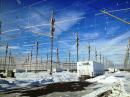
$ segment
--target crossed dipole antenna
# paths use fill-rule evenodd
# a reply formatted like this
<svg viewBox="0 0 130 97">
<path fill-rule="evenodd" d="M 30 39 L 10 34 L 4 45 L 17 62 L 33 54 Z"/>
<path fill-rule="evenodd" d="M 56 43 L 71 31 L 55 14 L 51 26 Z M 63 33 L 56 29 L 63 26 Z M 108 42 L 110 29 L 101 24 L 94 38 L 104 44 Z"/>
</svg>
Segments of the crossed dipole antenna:
<svg viewBox="0 0 130 97">
<path fill-rule="evenodd" d="M 130 24 L 130 22 L 127 21 L 123 19 L 112 14 L 107 11 L 103 10 L 100 10 L 101 12 L 114 18 L 127 24 Z"/>
</svg>

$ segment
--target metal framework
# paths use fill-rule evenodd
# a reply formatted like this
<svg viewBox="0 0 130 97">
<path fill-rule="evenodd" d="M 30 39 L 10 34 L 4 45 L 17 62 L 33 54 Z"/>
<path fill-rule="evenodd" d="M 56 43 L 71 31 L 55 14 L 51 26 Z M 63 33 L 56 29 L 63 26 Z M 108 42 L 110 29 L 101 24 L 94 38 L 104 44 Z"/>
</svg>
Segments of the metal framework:
<svg viewBox="0 0 130 97">
<path fill-rule="evenodd" d="M 50 31 L 51 37 L 51 63 L 50 74 L 51 76 L 53 71 L 52 70 L 53 58 L 53 43 L 54 39 L 53 41 L 54 37 L 55 25 L 54 27 L 55 24 L 54 11 L 53 9 L 52 13 L 51 22 L 50 20 L 51 26 L 51 33 Z"/>
<path fill-rule="evenodd" d="M 118 20 L 123 22 L 127 24 L 130 24 L 130 22 L 123 20 L 123 19 L 116 16 L 112 14 L 111 14 L 108 12 L 104 10 L 101 10 L 101 12 L 110 16 L 117 19 Z"/>
<path fill-rule="evenodd" d="M 130 39 L 129 37 L 129 42 L 127 48 L 127 50 L 125 56 L 124 65 L 124 69 L 127 70 L 129 69 L 130 71 Z"/>
<path fill-rule="evenodd" d="M 76 37 L 76 41 L 77 53 L 77 63 L 79 59 L 79 38 L 78 31 Z"/>
</svg>

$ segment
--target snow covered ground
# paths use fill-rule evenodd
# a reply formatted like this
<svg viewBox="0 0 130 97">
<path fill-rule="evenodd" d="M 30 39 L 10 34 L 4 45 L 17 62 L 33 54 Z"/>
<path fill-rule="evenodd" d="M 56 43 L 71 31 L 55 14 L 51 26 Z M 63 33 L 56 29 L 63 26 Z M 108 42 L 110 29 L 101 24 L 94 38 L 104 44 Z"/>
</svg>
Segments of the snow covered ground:
<svg viewBox="0 0 130 97">
<path fill-rule="evenodd" d="M 9 89 L 18 88 L 27 87 L 40 86 L 40 85 L 52 83 L 63 82 L 78 81 L 77 74 L 75 73 L 65 72 L 53 73 L 52 76 L 48 73 L 46 72 L 40 72 L 36 73 L 30 72 L 25 72 L 23 73 L 16 73 L 16 78 L 1 78 L 0 81 L 0 91 L 5 91 Z"/>
<path fill-rule="evenodd" d="M 103 75 L 93 78 L 87 80 L 85 81 L 93 82 L 97 83 L 97 85 L 101 84 L 102 86 L 96 90 L 90 93 L 83 96 L 84 97 L 97 97 L 97 95 L 101 94 L 109 90 L 112 90 L 112 93 L 108 96 L 111 97 L 130 97 L 129 90 L 130 92 L 130 86 L 129 88 L 130 82 L 130 73 L 126 72 L 122 72 L 118 71 L 119 72 L 109 74 L 107 73 Z"/>
<path fill-rule="evenodd" d="M 49 73 L 45 72 L 33 73 L 34 72 L 29 72 L 27 73 L 16 73 L 16 78 L 4 78 L 6 79 L 1 78 L 0 81 L 0 91 L 5 91 L 9 89 L 17 88 L 28 87 L 39 86 L 44 84 L 45 85 L 51 83 L 63 82 L 78 81 L 77 74 L 75 73 L 65 72 L 53 73 L 52 77 Z M 130 73 L 126 72 L 121 72 L 119 71 L 115 73 L 106 73 L 103 75 L 98 76 L 94 78 L 88 79 L 86 81 L 94 83 L 92 86 L 86 87 L 91 90 L 93 91 L 88 92 L 83 96 L 81 97 L 97 97 L 97 95 L 99 95 L 109 90 L 113 91 L 112 92 L 109 96 L 110 97 L 130 97 Z M 94 90 L 90 89 L 93 88 Z"/>
</svg>

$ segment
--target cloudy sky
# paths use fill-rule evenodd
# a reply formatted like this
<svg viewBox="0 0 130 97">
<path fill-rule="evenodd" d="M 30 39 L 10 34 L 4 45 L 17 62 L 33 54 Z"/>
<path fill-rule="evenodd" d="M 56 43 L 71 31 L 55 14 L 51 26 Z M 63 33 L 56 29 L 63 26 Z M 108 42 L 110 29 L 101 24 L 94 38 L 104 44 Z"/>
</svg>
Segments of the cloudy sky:
<svg viewBox="0 0 130 97">
<path fill-rule="evenodd" d="M 130 36 L 130 0 L 0 0 L 0 21 L 2 21 L 2 28 L 1 26 L 2 33 L 0 36 L 0 55 L 1 57 L 5 56 L 5 45 L 7 41 L 9 44 L 9 49 L 11 49 L 13 54 L 19 61 L 24 59 L 31 50 L 33 50 L 33 56 L 36 52 L 36 46 L 35 46 L 37 39 L 39 42 L 39 58 L 42 56 L 45 60 L 47 52 L 50 54 L 50 23 L 51 13 L 54 9 L 55 23 L 54 46 L 54 61 L 56 57 L 56 48 L 59 48 L 60 56 L 60 60 L 68 60 L 68 56 L 69 50 L 71 53 L 71 58 L 74 62 L 76 59 L 76 32 L 80 33 L 79 34 L 79 38 L 80 42 L 79 47 L 79 60 L 88 60 L 88 44 L 92 45 L 91 46 L 91 59 L 94 60 L 94 54 L 95 46 L 99 54 L 101 52 L 104 57 L 112 61 L 116 64 L 121 64 L 123 63 L 126 50 L 127 43 Z M 111 15 L 102 13 L 103 9 Z"/>
</svg>

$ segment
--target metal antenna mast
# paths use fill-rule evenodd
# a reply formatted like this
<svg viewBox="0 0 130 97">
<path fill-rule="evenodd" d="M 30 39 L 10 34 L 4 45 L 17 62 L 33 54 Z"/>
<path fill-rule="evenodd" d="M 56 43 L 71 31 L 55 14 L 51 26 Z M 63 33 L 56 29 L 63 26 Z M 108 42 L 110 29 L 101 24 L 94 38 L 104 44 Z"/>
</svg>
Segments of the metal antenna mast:
<svg viewBox="0 0 130 97">
<path fill-rule="evenodd" d="M 5 57 L 5 70 L 7 67 L 7 63 L 6 65 L 7 61 L 6 63 L 7 59 L 8 49 L 8 43 L 7 41 L 6 46 Z"/>
<path fill-rule="evenodd" d="M 11 50 L 10 48 L 9 57 L 9 63 L 8 67 L 10 70 L 11 63 L 12 65 L 11 60 L 11 56 L 12 58 L 11 54 Z"/>
<path fill-rule="evenodd" d="M 130 69 L 130 65 L 129 67 L 130 63 L 130 39 L 129 37 L 129 42 L 127 47 L 127 51 L 125 57 L 124 65 L 124 69 Z"/>
<path fill-rule="evenodd" d="M 71 67 L 71 61 L 70 63 L 71 54 L 69 50 L 69 64 L 70 66 L 69 67 Z M 70 69 L 71 68 L 69 68 L 69 69 Z"/>
<path fill-rule="evenodd" d="M 78 31 L 76 37 L 76 41 L 77 53 L 77 63 L 79 59 L 79 51 L 78 53 L 79 47 L 79 38 Z"/>
<path fill-rule="evenodd" d="M 100 54 L 100 64 L 102 59 L 101 51 Z"/>
<path fill-rule="evenodd" d="M 27 61 L 27 72 L 29 67 L 30 56 L 28 52 Z"/>
<path fill-rule="evenodd" d="M 41 66 L 39 67 L 42 67 L 42 55 L 41 58 L 41 65 L 40 63 Z M 44 67 L 43 65 L 43 69 L 44 71 Z"/>
<path fill-rule="evenodd" d="M 31 49 L 30 58 L 30 70 L 31 72 L 31 68 L 32 60 L 32 51 Z"/>
<path fill-rule="evenodd" d="M 51 62 L 50 75 L 52 75 L 52 69 L 53 57 L 53 41 L 55 28 L 54 26 L 55 24 L 54 11 L 52 11 L 52 15 L 50 23 L 51 23 L 51 33 L 50 31 L 51 37 Z"/>
<path fill-rule="evenodd" d="M 48 53 L 47 51 L 47 55 L 46 58 L 47 56 L 46 63 L 46 69 L 47 71 L 48 63 Z"/>
<path fill-rule="evenodd" d="M 28 61 L 27 63 L 29 66 L 29 62 L 30 58 L 29 59 L 29 54 L 28 52 L 27 62 Z"/>
<path fill-rule="evenodd" d="M 104 56 L 102 57 L 103 59 L 103 66 L 104 64 Z"/>
<path fill-rule="evenodd" d="M 95 47 L 95 59 L 97 62 L 97 51 Z"/>
<path fill-rule="evenodd" d="M 69 50 L 69 64 L 70 62 L 71 54 Z"/>
<path fill-rule="evenodd" d="M 90 53 L 91 51 L 90 50 L 91 48 L 89 43 L 88 50 L 88 59 L 90 62 Z"/>
<path fill-rule="evenodd" d="M 37 69 L 38 63 L 38 58 L 37 60 L 38 56 L 38 50 L 39 42 L 37 40 L 36 45 L 36 63 L 35 74 L 36 72 L 38 68 Z"/>
<path fill-rule="evenodd" d="M 60 65 L 59 56 L 59 49 L 57 47 L 57 67 L 61 66 Z"/>
</svg>

